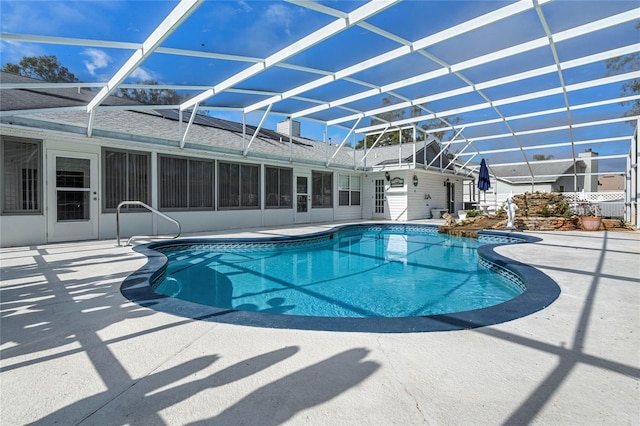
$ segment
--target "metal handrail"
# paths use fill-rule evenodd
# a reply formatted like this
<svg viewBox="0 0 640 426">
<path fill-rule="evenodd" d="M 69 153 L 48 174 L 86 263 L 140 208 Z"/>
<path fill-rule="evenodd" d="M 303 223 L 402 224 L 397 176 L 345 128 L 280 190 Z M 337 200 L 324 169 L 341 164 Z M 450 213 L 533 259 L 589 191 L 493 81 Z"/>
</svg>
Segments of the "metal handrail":
<svg viewBox="0 0 640 426">
<path fill-rule="evenodd" d="M 137 205 L 142 206 L 154 213 L 176 224 L 178 228 L 178 232 L 175 236 L 169 238 L 178 238 L 181 234 L 181 226 L 179 222 L 148 205 L 140 201 L 123 201 L 117 206 L 116 213 L 116 225 L 117 241 L 117 245 L 120 246 L 120 210 L 122 206 L 127 205 Z M 150 236 L 131 236 L 127 241 L 127 246 L 131 244 L 131 241 L 136 238 L 153 238 Z"/>
</svg>

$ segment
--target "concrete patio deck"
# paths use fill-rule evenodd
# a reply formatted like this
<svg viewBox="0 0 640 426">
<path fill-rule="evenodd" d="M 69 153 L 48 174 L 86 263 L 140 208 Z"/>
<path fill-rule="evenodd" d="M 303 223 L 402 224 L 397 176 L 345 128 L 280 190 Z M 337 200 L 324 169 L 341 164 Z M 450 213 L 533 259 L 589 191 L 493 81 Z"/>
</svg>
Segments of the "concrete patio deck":
<svg viewBox="0 0 640 426">
<path fill-rule="evenodd" d="M 128 301 L 118 291 L 123 279 L 145 263 L 145 258 L 130 247 L 117 247 L 112 240 L 1 249 L 0 424 L 132 425 L 263 425 L 286 424 L 323 425 L 398 425 L 421 424 L 457 425 L 538 424 L 569 425 L 640 425 L 640 232 L 526 232 L 543 240 L 538 243 L 499 247 L 498 253 L 537 267 L 560 284 L 562 294 L 551 306 L 534 314 L 503 324 L 463 331 L 395 334 L 331 332 L 259 328 L 190 320 L 143 308 Z M 247 230 L 242 235 L 277 235 L 318 231 L 331 225 Z"/>
</svg>

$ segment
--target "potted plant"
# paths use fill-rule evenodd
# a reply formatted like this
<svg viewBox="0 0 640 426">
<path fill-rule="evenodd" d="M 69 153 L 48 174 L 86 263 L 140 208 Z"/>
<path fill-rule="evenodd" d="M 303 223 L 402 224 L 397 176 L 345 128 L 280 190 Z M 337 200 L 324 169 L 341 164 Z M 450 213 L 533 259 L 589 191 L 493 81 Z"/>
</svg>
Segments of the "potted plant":
<svg viewBox="0 0 640 426">
<path fill-rule="evenodd" d="M 600 209 L 598 205 L 595 205 L 588 201 L 580 201 L 578 204 L 578 214 L 579 214 L 583 229 L 587 231 L 596 231 L 600 229 L 602 219 L 600 215 Z"/>
</svg>

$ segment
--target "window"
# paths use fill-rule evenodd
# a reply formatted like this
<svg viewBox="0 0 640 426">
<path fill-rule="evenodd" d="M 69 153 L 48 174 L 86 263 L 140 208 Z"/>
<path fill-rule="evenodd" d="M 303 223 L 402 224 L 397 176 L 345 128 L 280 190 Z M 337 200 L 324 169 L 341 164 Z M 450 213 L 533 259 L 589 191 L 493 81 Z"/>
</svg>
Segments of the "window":
<svg viewBox="0 0 640 426">
<path fill-rule="evenodd" d="M 332 173 L 312 171 L 312 207 L 317 208 L 330 208 L 333 206 L 332 199 Z"/>
<path fill-rule="evenodd" d="M 57 222 L 82 221 L 90 220 L 91 178 L 91 161 L 88 159 L 57 156 L 55 160 L 55 168 L 56 176 L 55 180 L 56 196 Z"/>
<path fill-rule="evenodd" d="M 2 169 L 4 185 L 3 190 L 3 213 L 16 214 L 34 214 L 42 212 L 41 169 L 42 162 L 41 149 L 41 143 L 37 141 L 2 138 Z"/>
<path fill-rule="evenodd" d="M 293 174 L 292 169 L 288 169 L 273 167 L 265 167 L 265 188 L 266 208 L 292 208 L 292 184 Z"/>
<path fill-rule="evenodd" d="M 159 195 L 159 204 L 161 209 L 213 209 L 214 192 L 213 161 L 187 158 L 159 156 L 159 182 L 160 186 Z"/>
<path fill-rule="evenodd" d="M 219 162 L 219 176 L 218 180 L 219 184 L 219 198 L 218 202 L 220 208 L 259 208 L 259 166 L 242 164 L 227 163 Z"/>
<path fill-rule="evenodd" d="M 339 175 L 338 192 L 339 190 L 339 206 L 360 206 L 360 187 L 361 178 L 357 176 Z"/>
<path fill-rule="evenodd" d="M 115 211 L 119 203 L 123 201 L 140 201 L 150 205 L 150 154 L 144 153 L 107 149 L 103 150 L 103 166 L 104 170 L 103 189 L 103 209 L 106 211 Z M 139 209 L 143 207 L 129 206 L 124 206 L 125 209 Z"/>
</svg>

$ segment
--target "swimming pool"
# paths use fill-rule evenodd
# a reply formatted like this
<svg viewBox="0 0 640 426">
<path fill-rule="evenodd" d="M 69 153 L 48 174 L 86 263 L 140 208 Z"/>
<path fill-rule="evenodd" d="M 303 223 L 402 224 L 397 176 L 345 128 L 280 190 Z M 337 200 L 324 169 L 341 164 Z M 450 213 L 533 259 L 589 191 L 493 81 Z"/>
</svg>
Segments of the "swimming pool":
<svg viewBox="0 0 640 426">
<path fill-rule="evenodd" d="M 130 299 L 154 309 L 198 319 L 262 326 L 311 329 L 377 331 L 424 331 L 469 328 L 496 323 L 519 317 L 543 308 L 557 297 L 559 289 L 555 283 L 539 271 L 495 254 L 492 248 L 499 244 L 535 241 L 530 237 L 509 233 L 481 232 L 479 240 L 438 234 L 435 226 L 395 224 L 358 224 L 338 227 L 326 232 L 302 236 L 261 239 L 206 240 L 194 239 L 172 240 L 138 248 L 149 256 L 149 264 L 123 282 L 122 293 Z"/>
</svg>

